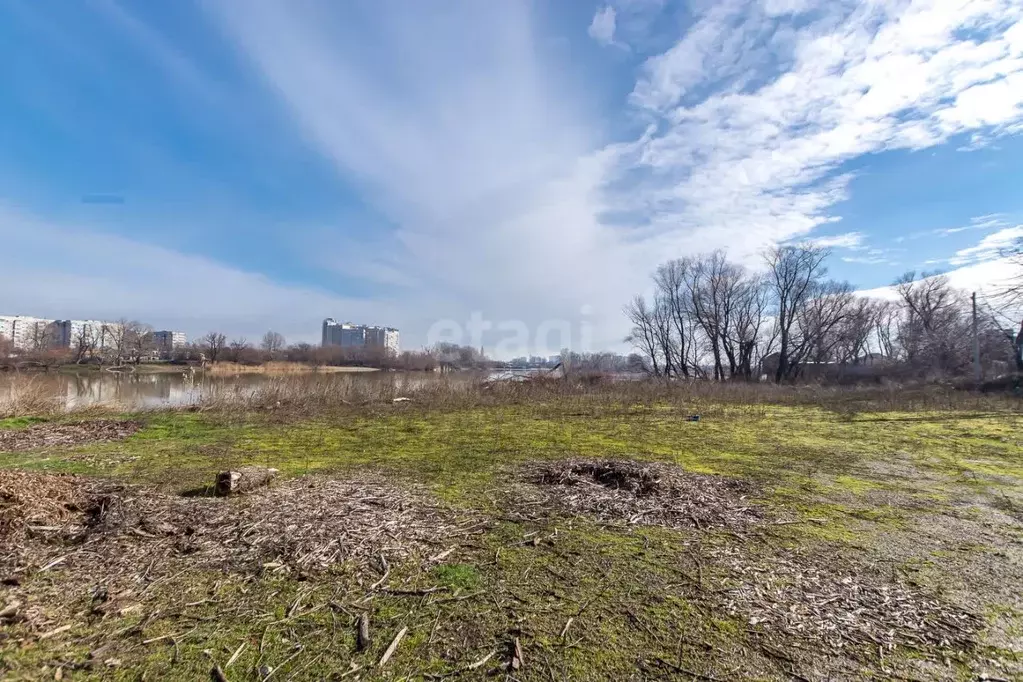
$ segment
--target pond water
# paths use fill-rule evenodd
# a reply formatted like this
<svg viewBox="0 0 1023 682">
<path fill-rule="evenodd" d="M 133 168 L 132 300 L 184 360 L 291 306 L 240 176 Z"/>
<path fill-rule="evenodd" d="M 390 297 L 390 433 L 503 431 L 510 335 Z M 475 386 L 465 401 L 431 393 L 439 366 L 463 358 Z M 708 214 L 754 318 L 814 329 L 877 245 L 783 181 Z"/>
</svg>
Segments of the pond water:
<svg viewBox="0 0 1023 682">
<path fill-rule="evenodd" d="M 255 390 L 267 382 L 279 379 L 279 376 L 254 373 L 223 376 L 211 376 L 200 373 L 176 372 L 144 373 L 119 373 L 104 371 L 78 374 L 52 372 L 26 374 L 0 373 L 0 401 L 10 397 L 15 385 L 24 386 L 26 380 L 30 381 L 34 390 L 42 390 L 62 399 L 68 406 L 77 407 L 101 404 L 115 404 L 128 409 L 140 409 L 194 404 L 204 396 L 216 392 L 226 391 L 244 394 Z M 416 387 L 436 381 L 478 377 L 473 374 L 444 375 L 427 372 L 339 372 L 335 373 L 305 373 L 288 375 L 288 381 L 318 381 L 326 377 L 341 377 L 346 380 L 361 382 L 374 382 L 401 388 Z M 522 374 L 517 372 L 501 372 L 488 375 L 494 379 L 514 379 Z"/>
</svg>

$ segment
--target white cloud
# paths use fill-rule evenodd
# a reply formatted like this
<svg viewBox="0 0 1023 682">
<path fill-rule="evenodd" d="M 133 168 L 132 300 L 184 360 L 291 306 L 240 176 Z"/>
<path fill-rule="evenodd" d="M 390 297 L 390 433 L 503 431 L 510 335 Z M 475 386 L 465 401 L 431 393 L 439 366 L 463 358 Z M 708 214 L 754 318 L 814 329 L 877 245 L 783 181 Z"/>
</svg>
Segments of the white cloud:
<svg viewBox="0 0 1023 682">
<path fill-rule="evenodd" d="M 616 19 L 616 10 L 610 6 L 605 6 L 597 11 L 592 20 L 588 30 L 589 36 L 602 45 L 606 46 L 613 45 L 615 41 Z"/>
<path fill-rule="evenodd" d="M 1023 8 L 1014 0 L 916 0 L 861 3 L 815 3 L 817 20 L 792 21 L 764 16 L 756 3 L 730 0 L 713 4 L 675 46 L 647 61 L 631 99 L 655 124 L 631 158 L 633 173 L 648 173 L 643 192 L 629 192 L 636 209 L 648 211 L 653 222 L 673 231 L 663 241 L 673 245 L 683 232 L 699 232 L 747 250 L 769 241 L 796 238 L 827 222 L 836 203 L 848 197 L 850 174 L 841 174 L 842 164 L 862 156 L 897 149 L 921 149 L 946 142 L 955 134 L 981 131 L 989 135 L 1014 133 L 1023 119 L 1023 89 L 1017 82 L 1023 72 Z M 760 62 L 778 67 L 777 72 L 761 72 Z"/>
<path fill-rule="evenodd" d="M 815 245 L 824 248 L 829 248 L 856 249 L 862 248 L 865 237 L 862 233 L 856 232 L 850 232 L 842 234 L 818 237 L 811 240 Z"/>
<path fill-rule="evenodd" d="M 948 279 L 950 286 L 968 292 L 977 292 L 980 297 L 990 299 L 995 298 L 1020 277 L 1020 265 L 1007 258 L 1003 257 L 988 261 L 964 266 L 940 273 Z M 858 292 L 862 295 L 889 300 L 897 300 L 897 295 L 893 286 L 886 286 Z"/>
<path fill-rule="evenodd" d="M 961 226 L 936 230 L 931 234 L 938 234 L 942 236 L 946 236 L 963 232 L 968 231 L 998 228 L 1008 226 L 1005 214 L 998 213 L 974 217 L 971 219 L 969 224 Z"/>
<path fill-rule="evenodd" d="M 984 237 L 979 243 L 974 246 L 959 250 L 949 261 L 950 264 L 959 266 L 997 258 L 1002 255 L 1010 247 L 1023 240 L 1023 224 L 1018 226 L 1005 228 Z"/>
</svg>

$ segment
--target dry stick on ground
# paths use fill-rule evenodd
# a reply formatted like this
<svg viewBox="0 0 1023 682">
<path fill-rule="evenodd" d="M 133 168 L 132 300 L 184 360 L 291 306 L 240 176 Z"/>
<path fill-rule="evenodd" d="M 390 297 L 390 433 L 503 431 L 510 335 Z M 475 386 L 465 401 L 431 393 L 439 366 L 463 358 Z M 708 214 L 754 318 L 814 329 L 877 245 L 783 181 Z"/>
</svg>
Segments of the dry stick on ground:
<svg viewBox="0 0 1023 682">
<path fill-rule="evenodd" d="M 210 672 L 210 676 L 214 682 L 228 682 L 228 679 L 223 671 L 219 665 L 214 665 Z"/>
<path fill-rule="evenodd" d="M 242 641 L 242 642 L 230 658 L 225 665 L 225 668 L 229 668 L 237 659 L 240 655 L 246 645 L 246 641 Z"/>
<path fill-rule="evenodd" d="M 358 621 L 357 648 L 360 652 L 364 651 L 369 647 L 371 640 L 369 626 L 370 624 L 369 615 L 366 611 L 360 614 Z"/>
<path fill-rule="evenodd" d="M 513 654 L 511 662 L 511 668 L 514 670 L 519 670 L 524 664 L 524 657 L 522 651 L 520 639 L 516 636 L 513 643 Z"/>
<path fill-rule="evenodd" d="M 383 667 L 393 655 L 401 641 L 407 633 L 408 629 L 407 627 L 403 627 L 397 634 L 381 658 L 378 664 L 378 667 Z"/>
</svg>

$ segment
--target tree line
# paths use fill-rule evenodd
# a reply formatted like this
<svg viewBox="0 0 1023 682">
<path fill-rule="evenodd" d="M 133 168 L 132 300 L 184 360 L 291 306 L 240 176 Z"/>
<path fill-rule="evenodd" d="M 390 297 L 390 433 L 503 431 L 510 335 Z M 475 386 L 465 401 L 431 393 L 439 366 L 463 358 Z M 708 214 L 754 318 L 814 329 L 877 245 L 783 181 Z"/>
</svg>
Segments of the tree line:
<svg viewBox="0 0 1023 682">
<path fill-rule="evenodd" d="M 969 295 L 951 286 L 947 277 L 939 274 L 908 272 L 893 283 L 890 298 L 873 298 L 857 294 L 849 283 L 828 278 L 829 250 L 810 243 L 776 246 L 763 253 L 763 269 L 754 270 L 729 260 L 724 251 L 671 260 L 659 266 L 652 276 L 653 294 L 636 296 L 623 309 L 633 327 L 626 340 L 641 354 L 646 371 L 657 376 L 686 379 L 791 381 L 803 378 L 888 376 L 961 376 L 970 373 L 973 357 L 973 306 Z M 977 337 L 986 373 L 1023 372 L 1023 321 L 1020 314 L 1020 279 L 996 297 L 979 301 L 977 319 Z M 1016 262 L 1023 273 L 1023 260 L 1017 251 Z"/>
</svg>

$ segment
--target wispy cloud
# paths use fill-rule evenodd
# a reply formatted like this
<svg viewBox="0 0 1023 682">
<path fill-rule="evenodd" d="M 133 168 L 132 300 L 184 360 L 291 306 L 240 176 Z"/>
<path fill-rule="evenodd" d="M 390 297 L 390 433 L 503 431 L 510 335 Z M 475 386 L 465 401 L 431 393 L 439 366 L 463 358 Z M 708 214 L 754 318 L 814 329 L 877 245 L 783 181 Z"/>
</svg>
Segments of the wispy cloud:
<svg viewBox="0 0 1023 682">
<path fill-rule="evenodd" d="M 858 249 L 863 247 L 865 236 L 859 232 L 851 232 L 843 234 L 817 237 L 810 241 L 819 247 L 826 248 Z"/>
<path fill-rule="evenodd" d="M 957 227 L 940 229 L 930 233 L 946 236 L 963 232 L 978 230 L 992 229 L 1004 227 L 1009 225 L 1006 214 L 997 213 L 974 217 L 971 219 L 969 224 Z"/>
<path fill-rule="evenodd" d="M 616 12 L 614 8 L 610 6 L 604 6 L 595 13 L 588 30 L 589 36 L 602 45 L 607 46 L 615 44 L 616 16 Z"/>
<path fill-rule="evenodd" d="M 631 160 L 636 172 L 647 171 L 646 192 L 629 194 L 662 225 L 697 231 L 710 228 L 722 241 L 752 246 L 804 234 L 828 220 L 835 204 L 848 196 L 851 174 L 842 172 L 844 163 L 865 155 L 896 149 L 920 149 L 940 144 L 957 134 L 982 129 L 990 135 L 1015 131 L 1023 118 L 1023 31 L 1018 2 L 929 2 L 813 3 L 813 11 L 798 18 L 769 16 L 761 4 L 734 0 L 711 4 L 684 38 L 667 52 L 649 59 L 632 95 L 633 102 L 655 123 Z M 803 11 L 810 3 L 770 3 L 772 12 Z"/>
<path fill-rule="evenodd" d="M 959 250 L 948 262 L 953 265 L 960 266 L 998 258 L 1004 254 L 1005 250 L 1023 240 L 1023 224 L 1012 227 L 1004 228 L 983 238 L 979 243 L 974 246 Z"/>
</svg>

